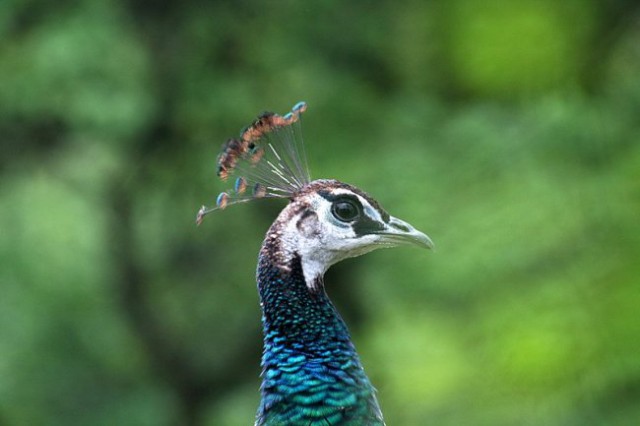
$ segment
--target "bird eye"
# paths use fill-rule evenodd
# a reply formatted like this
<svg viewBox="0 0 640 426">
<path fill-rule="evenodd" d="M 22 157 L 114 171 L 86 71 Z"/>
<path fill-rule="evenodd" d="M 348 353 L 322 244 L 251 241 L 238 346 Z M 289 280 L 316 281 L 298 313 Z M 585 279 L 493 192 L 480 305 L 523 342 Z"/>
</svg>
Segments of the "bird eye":
<svg viewBox="0 0 640 426">
<path fill-rule="evenodd" d="M 355 203 L 351 201 L 347 200 L 340 200 L 333 203 L 331 209 L 332 213 L 334 217 L 341 221 L 345 222 L 349 222 L 355 220 L 359 215 L 359 210 Z"/>
</svg>

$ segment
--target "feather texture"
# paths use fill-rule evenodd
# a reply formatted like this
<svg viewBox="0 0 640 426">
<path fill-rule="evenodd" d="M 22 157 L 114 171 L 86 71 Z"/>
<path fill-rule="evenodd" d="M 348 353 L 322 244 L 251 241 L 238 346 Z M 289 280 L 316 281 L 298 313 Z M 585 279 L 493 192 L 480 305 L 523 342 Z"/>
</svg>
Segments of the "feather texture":
<svg viewBox="0 0 640 426">
<path fill-rule="evenodd" d="M 377 201 L 356 187 L 331 179 L 310 180 L 300 128 L 301 116 L 307 105 L 301 101 L 284 117 L 270 112 L 262 114 L 236 138 L 226 142 L 217 160 L 217 175 L 224 180 L 233 175 L 236 179 L 233 190 L 220 193 L 213 208 L 201 207 L 197 217 L 197 224 L 211 211 L 258 198 L 287 198 L 291 201 L 281 212 L 268 231 L 260 252 L 257 271 L 257 281 L 261 304 L 264 341 L 262 372 L 261 401 L 255 425 L 260 426 L 383 426 L 384 422 L 374 389 L 364 371 L 345 324 L 325 292 L 323 275 L 331 265 L 343 259 L 361 255 L 377 248 L 411 244 L 427 248 L 433 247 L 430 239 L 407 223 L 388 214 Z"/>
<path fill-rule="evenodd" d="M 256 425 L 288 425 L 292 426 L 327 425 L 384 425 L 374 390 L 362 367 L 346 326 L 323 289 L 315 293 L 309 292 L 303 274 L 300 259 L 295 257 L 286 269 L 274 264 L 272 252 L 278 249 L 267 244 L 261 252 L 258 271 L 258 283 L 263 311 L 264 349 L 262 364 L 263 383 L 261 387 L 262 397 Z"/>
<path fill-rule="evenodd" d="M 307 107 L 306 103 L 298 102 L 289 113 L 283 116 L 270 112 L 263 113 L 249 126 L 241 131 L 239 138 L 231 138 L 223 145 L 222 150 L 217 159 L 217 176 L 226 181 L 231 176 L 237 176 L 233 189 L 219 194 L 214 207 L 202 206 L 195 221 L 200 224 L 206 214 L 218 209 L 224 209 L 229 205 L 264 197 L 289 198 L 311 181 L 301 131 L 301 118 Z"/>
</svg>

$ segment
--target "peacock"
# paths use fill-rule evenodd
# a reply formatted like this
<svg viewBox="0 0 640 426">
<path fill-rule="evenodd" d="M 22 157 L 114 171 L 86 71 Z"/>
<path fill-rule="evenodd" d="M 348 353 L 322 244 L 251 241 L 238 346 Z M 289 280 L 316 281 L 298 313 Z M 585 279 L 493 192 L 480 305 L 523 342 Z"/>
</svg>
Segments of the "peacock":
<svg viewBox="0 0 640 426">
<path fill-rule="evenodd" d="M 234 204 L 262 198 L 284 198 L 290 201 L 269 228 L 259 253 L 256 277 L 262 311 L 263 341 L 261 399 L 255 426 L 290 426 L 385 425 L 375 390 L 365 373 L 345 323 L 326 294 L 323 276 L 330 266 L 344 259 L 361 255 L 376 249 L 409 244 L 432 249 L 433 244 L 429 237 L 406 222 L 389 215 L 375 199 L 355 186 L 331 179 L 311 180 L 301 133 L 301 118 L 308 105 L 300 101 L 284 116 L 269 112 L 263 113 L 237 137 L 226 141 L 217 159 L 217 176 L 224 180 L 233 175 L 236 179 L 233 189 L 219 194 L 214 207 L 199 209 L 196 221 L 199 225 L 207 213 Z"/>
</svg>

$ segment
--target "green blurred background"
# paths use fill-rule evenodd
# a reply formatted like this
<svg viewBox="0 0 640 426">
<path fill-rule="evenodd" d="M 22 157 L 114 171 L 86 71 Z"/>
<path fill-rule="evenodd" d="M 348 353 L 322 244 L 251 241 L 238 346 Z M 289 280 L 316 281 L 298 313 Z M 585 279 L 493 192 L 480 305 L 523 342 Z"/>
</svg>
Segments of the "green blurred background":
<svg viewBox="0 0 640 426">
<path fill-rule="evenodd" d="M 195 211 L 226 187 L 215 178 L 215 158 L 221 144 L 265 109 L 283 113 L 299 100 L 308 101 L 304 132 L 313 177 L 332 177 L 358 185 L 379 199 L 387 210 L 429 234 L 438 246 L 434 253 L 405 248 L 378 252 L 336 266 L 327 275 L 328 290 L 346 319 L 390 425 L 640 425 L 640 4 L 636 1 L 575 0 L 469 1 L 297 2 L 293 1 L 1 0 L 0 17 L 0 425 L 142 425 L 231 426 L 252 424 L 259 397 L 260 315 L 254 279 L 256 256 L 264 233 L 283 203 L 261 201 L 211 214 L 200 228 L 194 226 Z"/>
</svg>

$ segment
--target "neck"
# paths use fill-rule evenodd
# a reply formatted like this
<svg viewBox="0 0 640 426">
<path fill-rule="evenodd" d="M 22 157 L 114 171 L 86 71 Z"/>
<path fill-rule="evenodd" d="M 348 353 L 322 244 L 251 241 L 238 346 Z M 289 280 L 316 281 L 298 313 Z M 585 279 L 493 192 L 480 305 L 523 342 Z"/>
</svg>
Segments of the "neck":
<svg viewBox="0 0 640 426">
<path fill-rule="evenodd" d="M 362 368 L 346 326 L 326 294 L 320 278 L 317 286 L 309 286 L 306 281 L 301 258 L 296 255 L 290 257 L 286 265 L 276 262 L 269 254 L 269 249 L 262 248 L 258 269 L 258 284 L 263 314 L 264 352 L 262 363 L 263 370 L 262 399 L 257 425 L 286 424 L 290 425 L 341 424 L 346 421 L 369 425 L 383 425 L 372 387 Z"/>
</svg>

